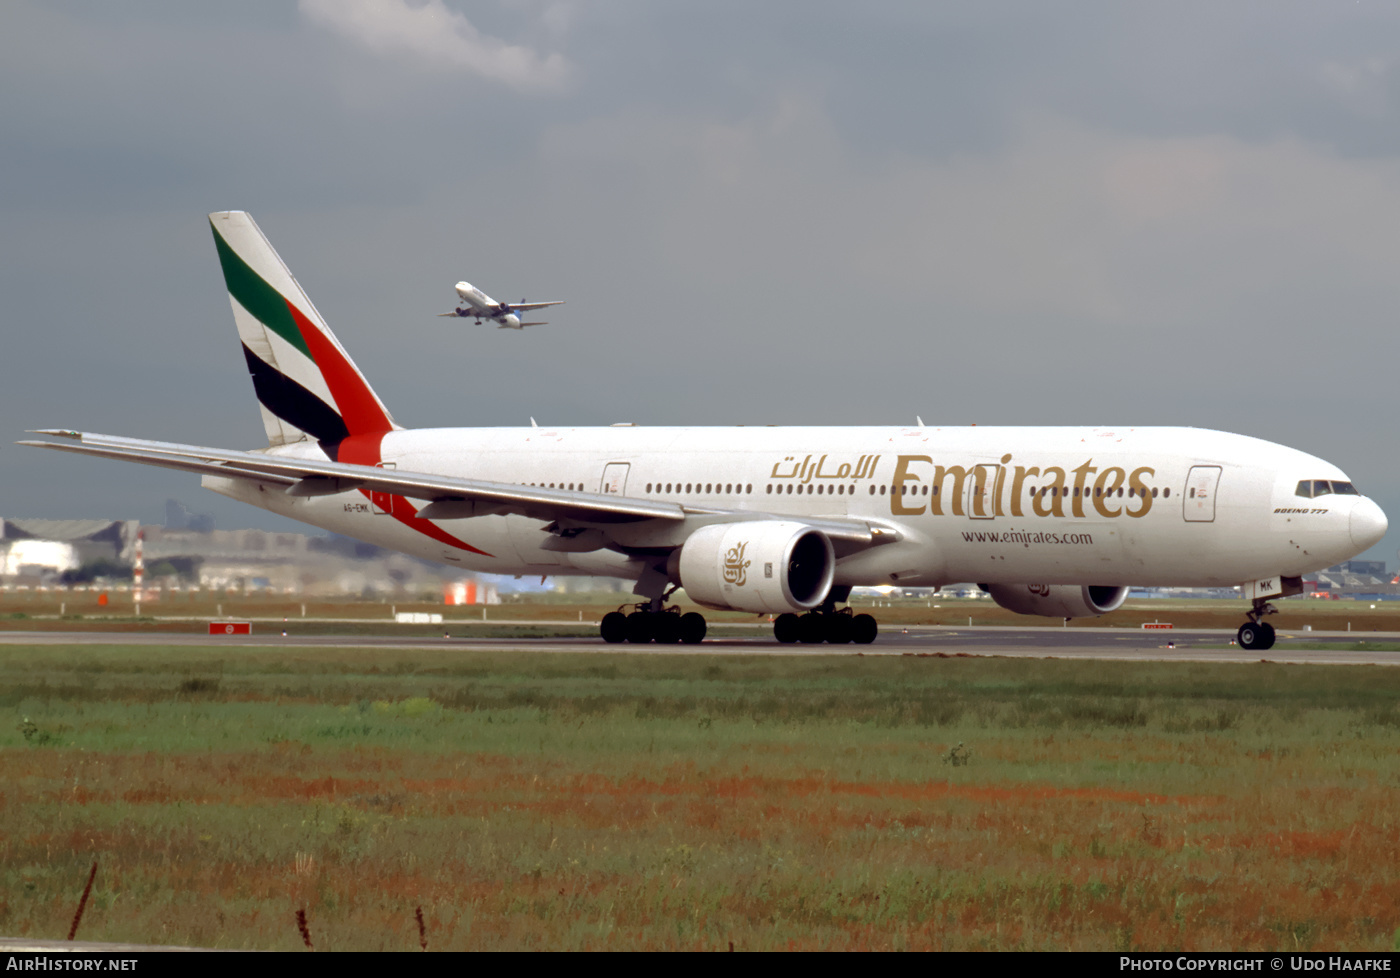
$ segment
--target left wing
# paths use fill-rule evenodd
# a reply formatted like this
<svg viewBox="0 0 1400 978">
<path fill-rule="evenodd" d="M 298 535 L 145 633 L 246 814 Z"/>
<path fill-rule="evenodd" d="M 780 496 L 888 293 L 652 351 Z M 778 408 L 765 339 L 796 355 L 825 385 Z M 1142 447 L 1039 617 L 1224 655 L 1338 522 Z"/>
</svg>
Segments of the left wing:
<svg viewBox="0 0 1400 978">
<path fill-rule="evenodd" d="M 557 301 L 533 302 L 520 302 L 516 303 L 508 302 L 498 304 L 503 310 L 508 312 L 515 311 L 530 311 L 542 308 L 564 304 L 564 300 Z"/>
<path fill-rule="evenodd" d="M 643 534 L 653 546 L 677 546 L 694 529 L 702 525 L 777 518 L 807 524 L 827 534 L 842 555 L 901 538 L 896 528 L 876 522 L 844 517 L 807 517 L 700 506 L 602 493 L 578 492 L 472 479 L 259 452 L 242 452 L 57 429 L 34 431 L 63 441 L 19 441 L 23 445 L 282 486 L 290 497 L 311 497 L 361 489 L 424 501 L 415 516 L 426 520 L 455 519 L 495 514 L 517 514 L 554 523 L 551 531 L 566 536 L 570 530 L 585 527 L 634 531 L 618 534 L 632 539 L 649 520 L 656 531 Z"/>
</svg>

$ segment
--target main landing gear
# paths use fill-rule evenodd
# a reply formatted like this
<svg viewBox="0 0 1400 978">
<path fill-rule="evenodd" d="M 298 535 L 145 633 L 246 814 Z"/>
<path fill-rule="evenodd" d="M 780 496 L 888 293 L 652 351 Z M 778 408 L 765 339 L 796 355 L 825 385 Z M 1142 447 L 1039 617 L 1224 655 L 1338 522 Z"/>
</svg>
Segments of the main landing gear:
<svg viewBox="0 0 1400 978">
<path fill-rule="evenodd" d="M 1257 598 L 1253 602 L 1253 607 L 1247 614 L 1249 621 L 1240 627 L 1237 633 L 1237 642 L 1240 648 L 1262 651 L 1269 649 L 1274 645 L 1276 636 L 1274 627 L 1261 620 L 1265 615 L 1277 613 L 1277 608 L 1266 600 Z"/>
<path fill-rule="evenodd" d="M 606 614 L 601 621 L 601 636 L 606 642 L 615 644 L 624 643 L 645 644 L 653 641 L 663 644 L 698 644 L 704 639 L 707 627 L 704 617 L 696 612 L 681 614 L 676 607 L 652 609 L 653 602 L 643 602 L 636 605 L 631 613 L 625 614 L 622 609 Z"/>
<path fill-rule="evenodd" d="M 790 613 L 779 615 L 774 623 L 774 636 L 780 643 L 791 643 L 818 644 L 824 642 L 835 644 L 868 644 L 873 642 L 878 632 L 877 620 L 867 614 L 854 614 L 850 608 L 836 610 L 832 607 L 823 607 L 800 616 Z"/>
</svg>

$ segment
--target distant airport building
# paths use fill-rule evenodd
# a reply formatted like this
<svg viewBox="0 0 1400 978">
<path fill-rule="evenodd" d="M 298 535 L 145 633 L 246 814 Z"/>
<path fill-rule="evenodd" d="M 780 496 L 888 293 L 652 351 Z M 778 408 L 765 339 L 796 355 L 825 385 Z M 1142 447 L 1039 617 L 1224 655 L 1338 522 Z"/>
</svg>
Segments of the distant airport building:
<svg viewBox="0 0 1400 978">
<path fill-rule="evenodd" d="M 39 581 L 87 566 L 129 566 L 133 557 L 138 521 L 17 519 L 2 519 L 0 523 L 0 577 L 8 582 Z"/>
<path fill-rule="evenodd" d="M 166 526 L 140 526 L 137 521 L 85 520 L 0 519 L 0 588 L 83 587 L 124 590 L 130 587 L 138 533 L 143 534 L 144 600 L 157 601 L 162 593 L 187 590 L 268 591 L 288 594 L 381 597 L 410 594 L 425 597 L 441 594 L 451 604 L 498 604 L 499 590 L 517 590 L 526 582 L 500 581 L 489 575 L 463 577 L 460 571 L 344 537 L 247 529 L 214 531 L 211 516 L 192 513 L 173 499 L 166 506 Z"/>
</svg>

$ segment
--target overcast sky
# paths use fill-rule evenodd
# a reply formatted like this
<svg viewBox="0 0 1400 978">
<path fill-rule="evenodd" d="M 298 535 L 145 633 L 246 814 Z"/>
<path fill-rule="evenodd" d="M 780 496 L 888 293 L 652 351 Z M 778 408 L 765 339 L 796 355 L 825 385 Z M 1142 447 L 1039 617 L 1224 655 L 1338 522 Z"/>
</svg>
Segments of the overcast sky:
<svg viewBox="0 0 1400 978">
<path fill-rule="evenodd" d="M 1335 461 L 1400 524 L 1400 463 L 1393 438 L 1400 258 L 1400 5 L 1279 2 L 634 2 L 630 0 L 316 0 L 226 3 L 7 1 L 0 8 L 0 280 L 5 320 L 0 404 L 11 431 L 57 426 L 229 447 L 258 447 L 264 438 L 204 215 L 218 209 L 250 210 L 402 425 L 639 424 L 1010 424 L 1195 425 L 1251 434 Z M 171 495 L 228 526 L 294 526 L 201 490 L 193 476 L 0 447 L 0 513 L 8 517 L 113 517 L 158 522 Z M 499 299 L 568 299 L 546 326 L 521 333 L 437 318 L 464 277 Z M 1368 556 L 1395 561 L 1400 528 Z"/>
</svg>

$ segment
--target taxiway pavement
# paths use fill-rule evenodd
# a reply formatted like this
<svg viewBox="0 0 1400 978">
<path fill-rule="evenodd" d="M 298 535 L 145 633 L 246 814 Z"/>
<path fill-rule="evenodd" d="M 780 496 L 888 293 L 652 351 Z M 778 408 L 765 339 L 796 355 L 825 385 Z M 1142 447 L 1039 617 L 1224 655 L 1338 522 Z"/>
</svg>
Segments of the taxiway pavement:
<svg viewBox="0 0 1400 978">
<path fill-rule="evenodd" d="M 1233 633 L 1213 630 L 1141 631 L 1111 628 L 1045 628 L 917 626 L 885 629 L 872 645 L 784 645 L 765 637 L 731 637 L 720 634 L 698 645 L 609 645 L 596 638 L 507 638 L 471 637 L 469 629 L 446 637 L 394 636 L 389 625 L 383 635 L 284 636 L 270 626 L 267 631 L 245 636 L 214 636 L 191 633 L 0 631 L 0 645 L 146 646 L 307 650 L 332 648 L 441 650 L 446 649 L 510 650 L 567 653 L 821 655 L 1007 656 L 1012 657 L 1213 662 L 1260 662 L 1369 665 L 1400 665 L 1400 652 L 1356 648 L 1366 642 L 1400 644 L 1400 633 L 1280 632 L 1275 647 L 1265 652 L 1247 651 L 1232 644 Z"/>
</svg>

